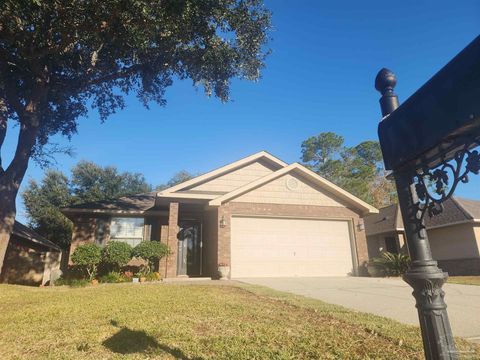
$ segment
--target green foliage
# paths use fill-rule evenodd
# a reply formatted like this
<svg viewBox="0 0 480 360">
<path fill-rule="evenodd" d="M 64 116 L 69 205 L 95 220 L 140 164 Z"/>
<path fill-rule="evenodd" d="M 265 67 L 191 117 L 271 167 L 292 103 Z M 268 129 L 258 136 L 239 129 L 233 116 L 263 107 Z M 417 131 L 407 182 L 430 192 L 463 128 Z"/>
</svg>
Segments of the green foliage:
<svg viewBox="0 0 480 360">
<path fill-rule="evenodd" d="M 84 287 L 90 284 L 90 281 L 85 279 L 78 279 L 72 278 L 74 279 L 65 278 L 61 278 L 55 281 L 55 283 L 56 286 L 62 286 L 64 285 L 72 287 Z"/>
<path fill-rule="evenodd" d="M 384 271 L 387 276 L 399 276 L 404 274 L 408 269 L 410 265 L 410 259 L 408 255 L 402 254 L 395 254 L 388 252 L 383 252 L 381 257 L 372 259 L 373 264 L 380 266 Z"/>
<path fill-rule="evenodd" d="M 140 258 L 146 261 L 148 265 L 148 273 L 152 270 L 154 262 L 159 260 L 165 256 L 169 254 L 169 250 L 166 244 L 156 241 L 143 241 L 133 248 L 133 256 Z"/>
<path fill-rule="evenodd" d="M 143 175 L 139 173 L 119 172 L 116 167 L 110 166 L 102 167 L 92 162 L 86 161 L 79 161 L 72 170 L 70 187 L 76 203 L 92 202 L 102 200 L 110 200 L 125 196 L 143 193 L 151 191 L 151 187 L 146 181 Z"/>
<path fill-rule="evenodd" d="M 388 205 L 394 201 L 396 194 L 394 184 L 385 179 L 385 173 L 380 145 L 377 141 L 365 141 L 353 147 L 345 147 L 343 137 L 331 132 L 325 132 L 304 141 L 301 146 L 302 152 L 302 161 L 310 168 L 317 173 L 365 201 L 377 207 Z"/>
<path fill-rule="evenodd" d="M 62 207 L 70 205 L 73 201 L 69 186 L 69 180 L 63 173 L 53 170 L 48 170 L 45 174 L 40 184 L 31 179 L 26 189 L 22 194 L 23 200 L 29 221 L 29 225 L 40 234 L 63 248 L 67 248 L 71 241 L 72 225 L 71 221 L 58 210 Z"/>
<path fill-rule="evenodd" d="M 115 271 L 112 271 L 105 275 L 101 277 L 100 277 L 99 281 L 102 283 L 119 283 L 131 281 L 131 279 L 120 273 Z"/>
<path fill-rule="evenodd" d="M 132 247 L 128 244 L 123 242 L 113 241 L 109 241 L 102 251 L 102 258 L 103 262 L 113 267 L 117 271 L 119 271 L 121 267 L 125 266 L 129 262 L 132 257 Z"/>
<path fill-rule="evenodd" d="M 173 177 L 165 184 L 158 185 L 156 188 L 157 192 L 171 187 L 191 179 L 195 177 L 197 175 L 194 175 L 185 170 L 182 170 L 176 173 L 175 173 Z"/>
<path fill-rule="evenodd" d="M 271 15 L 260 0 L 198 1 L 194 0 L 174 1 L 127 1 L 108 0 L 92 2 L 78 1 L 27 1 L 5 0 L 0 3 L 0 71 L 0 94 L 2 101 L 1 113 L 10 121 L 21 123 L 28 132 L 31 128 L 36 138 L 34 159 L 42 155 L 42 148 L 54 134 L 70 137 L 77 132 L 78 119 L 87 115 L 89 104 L 98 111 L 102 121 L 126 105 L 125 94 L 134 94 L 145 107 L 152 102 L 165 106 L 165 92 L 175 79 L 191 79 L 195 86 L 202 86 L 208 95 L 213 94 L 224 102 L 228 100 L 232 78 L 258 80 L 268 51 L 266 47 Z M 32 110 L 35 121 L 26 121 L 31 117 Z"/>
<path fill-rule="evenodd" d="M 93 280 L 97 273 L 97 265 L 101 262 L 102 258 L 102 252 L 101 248 L 97 245 L 92 243 L 88 243 L 80 246 L 75 249 L 71 257 L 72 262 L 77 266 L 79 266 L 86 270 L 89 280 Z"/>
<path fill-rule="evenodd" d="M 144 277 L 146 277 L 146 281 L 159 281 L 161 278 L 158 273 L 154 272 L 150 272 Z"/>
</svg>

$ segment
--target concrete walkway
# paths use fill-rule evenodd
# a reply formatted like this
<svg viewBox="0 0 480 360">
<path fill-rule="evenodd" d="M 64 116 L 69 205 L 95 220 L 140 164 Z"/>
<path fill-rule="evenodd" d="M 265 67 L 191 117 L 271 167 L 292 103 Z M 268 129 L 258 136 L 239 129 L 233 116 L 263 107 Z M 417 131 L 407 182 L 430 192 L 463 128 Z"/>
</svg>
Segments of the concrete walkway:
<svg viewBox="0 0 480 360">
<path fill-rule="evenodd" d="M 275 289 L 322 300 L 326 302 L 341 305 L 345 307 L 394 319 L 404 323 L 418 325 L 418 319 L 411 288 L 400 279 L 389 279 L 350 277 L 325 277 L 321 278 L 269 278 L 239 279 L 243 282 L 265 286 Z M 448 306 L 449 317 L 454 335 L 464 337 L 474 341 L 480 342 L 480 286 L 474 286 L 451 284 L 445 284 L 444 289 L 446 294 L 445 299 Z"/>
</svg>

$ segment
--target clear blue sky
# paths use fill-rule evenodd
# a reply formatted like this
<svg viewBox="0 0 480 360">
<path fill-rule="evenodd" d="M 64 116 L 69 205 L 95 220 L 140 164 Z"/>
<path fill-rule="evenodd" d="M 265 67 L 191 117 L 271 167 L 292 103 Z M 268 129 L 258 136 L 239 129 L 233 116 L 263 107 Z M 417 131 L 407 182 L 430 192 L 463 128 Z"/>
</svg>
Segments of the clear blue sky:
<svg viewBox="0 0 480 360">
<path fill-rule="evenodd" d="M 344 136 L 348 146 L 369 139 L 377 139 L 376 129 L 380 116 L 378 102 L 379 94 L 373 89 L 374 78 L 380 68 L 387 67 L 394 71 L 398 78 L 397 92 L 402 102 L 480 33 L 480 1 L 470 1 L 293 1 L 271 0 L 265 4 L 273 11 L 272 51 L 261 79 L 258 83 L 234 81 L 232 88 L 232 101 L 224 105 L 214 98 L 207 98 L 201 89 L 195 90 L 190 81 L 176 82 L 167 92 L 167 106 L 162 108 L 152 104 L 150 111 L 145 109 L 132 97 L 128 102 L 128 107 L 101 124 L 96 113 L 92 111 L 88 118 L 80 119 L 79 134 L 71 141 L 76 153 L 76 157 L 57 156 L 58 168 L 66 172 L 80 159 L 91 160 L 102 165 L 115 165 L 121 170 L 140 172 L 154 185 L 165 182 L 178 170 L 184 169 L 194 173 L 204 172 L 264 149 L 288 162 L 299 161 L 301 142 L 308 137 L 326 131 L 333 131 Z M 470 184 L 460 186 L 457 195 L 480 199 L 480 179 L 472 179 Z M 24 184 L 31 178 L 40 180 L 44 172 L 31 162 Z M 4 151 L 7 158 L 14 150 L 16 132 L 12 130 Z M 23 220 L 23 209 L 19 200 L 18 219 Z"/>
</svg>

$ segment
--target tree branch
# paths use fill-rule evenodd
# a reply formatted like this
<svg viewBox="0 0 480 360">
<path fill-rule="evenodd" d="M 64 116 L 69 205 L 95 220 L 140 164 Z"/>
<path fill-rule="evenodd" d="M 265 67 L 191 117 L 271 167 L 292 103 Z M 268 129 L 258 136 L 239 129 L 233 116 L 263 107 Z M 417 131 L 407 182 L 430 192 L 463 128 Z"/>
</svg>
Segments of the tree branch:
<svg viewBox="0 0 480 360">
<path fill-rule="evenodd" d="M 86 82 L 84 85 L 85 88 L 91 85 L 96 85 L 111 81 L 120 79 L 125 78 L 140 70 L 145 66 L 141 64 L 135 64 L 118 72 L 99 77 L 90 81 Z"/>
<path fill-rule="evenodd" d="M 4 100 L 0 98 L 0 150 L 1 150 L 6 136 L 7 130 L 7 117 L 1 108 L 2 107 L 4 106 Z M 4 171 L 2 163 L 1 151 L 0 153 L 0 176 Z"/>
</svg>

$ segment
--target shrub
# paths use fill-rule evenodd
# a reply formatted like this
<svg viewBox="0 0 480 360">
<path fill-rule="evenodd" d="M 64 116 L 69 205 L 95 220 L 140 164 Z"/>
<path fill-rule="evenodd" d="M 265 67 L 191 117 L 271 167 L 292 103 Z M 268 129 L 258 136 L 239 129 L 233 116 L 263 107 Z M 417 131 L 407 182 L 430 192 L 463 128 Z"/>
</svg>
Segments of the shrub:
<svg viewBox="0 0 480 360">
<path fill-rule="evenodd" d="M 120 273 L 113 271 L 107 274 L 100 277 L 99 280 L 102 283 L 118 283 L 123 282 L 123 280 Z"/>
<path fill-rule="evenodd" d="M 141 241 L 133 250 L 133 256 L 141 258 L 147 262 L 147 268 L 148 272 L 152 271 L 154 262 L 159 260 L 165 256 L 169 254 L 169 250 L 166 245 L 158 241 Z"/>
<path fill-rule="evenodd" d="M 408 270 L 410 263 L 410 259 L 408 255 L 400 254 L 394 254 L 389 252 L 385 252 L 379 258 L 375 258 L 371 261 L 376 265 L 382 267 L 385 272 L 387 276 L 399 276 L 404 274 Z"/>
<path fill-rule="evenodd" d="M 151 272 L 145 276 L 147 281 L 158 281 L 162 278 L 158 276 L 160 274 L 157 272 Z"/>
<path fill-rule="evenodd" d="M 119 272 L 121 267 L 125 266 L 131 260 L 132 256 L 132 248 L 129 244 L 122 242 L 115 241 L 111 241 L 102 249 L 102 258 L 105 263 L 113 267 L 115 271 Z"/>
<path fill-rule="evenodd" d="M 102 259 L 102 252 L 100 247 L 95 244 L 91 243 L 77 247 L 73 253 L 71 259 L 74 264 L 82 268 L 87 272 L 87 276 L 90 281 L 94 279 L 97 273 L 97 268 Z"/>
<path fill-rule="evenodd" d="M 60 278 L 55 281 L 55 285 L 57 286 L 68 285 L 66 286 L 77 287 L 84 287 L 88 285 L 89 283 L 89 281 L 84 279 L 76 279 Z"/>
</svg>

